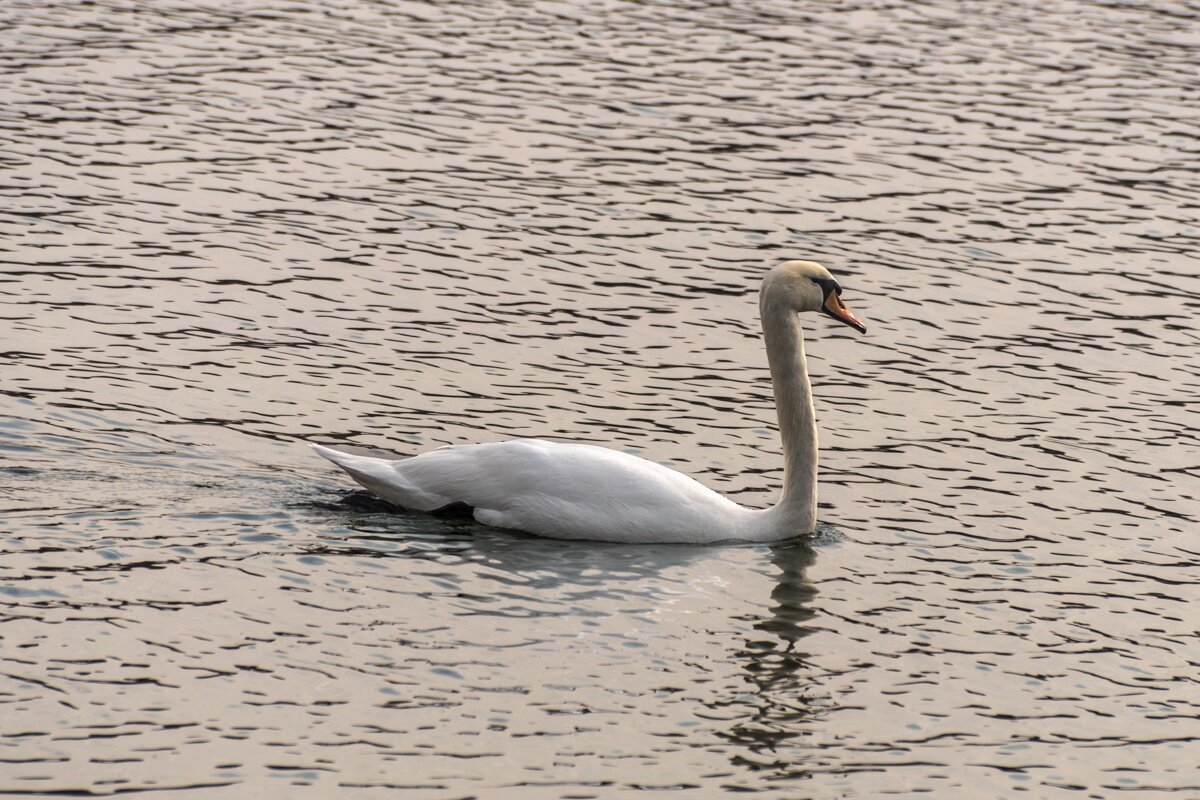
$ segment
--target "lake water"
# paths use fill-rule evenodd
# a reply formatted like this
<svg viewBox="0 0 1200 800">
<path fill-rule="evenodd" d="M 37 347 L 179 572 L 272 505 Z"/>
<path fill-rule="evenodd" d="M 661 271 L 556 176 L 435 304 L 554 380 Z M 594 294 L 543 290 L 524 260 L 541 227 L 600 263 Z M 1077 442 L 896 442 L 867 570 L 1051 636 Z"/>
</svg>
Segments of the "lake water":
<svg viewBox="0 0 1200 800">
<path fill-rule="evenodd" d="M 100 0 L 6 3 L 0 59 L 0 795 L 109 794 L 519 800 L 603 798 L 1200 797 L 1200 421 L 1197 49 L 1200 9 L 1193 2 L 463 3 Z M 821 260 L 838 276 L 867 336 L 813 314 L 806 323 L 822 444 L 821 536 L 771 547 L 620 546 L 540 540 L 456 520 L 399 515 L 365 498 L 302 441 L 406 455 L 447 443 L 536 436 L 609 444 L 676 467 L 751 506 L 771 503 L 783 476 L 755 298 L 763 271 L 786 257 Z"/>
</svg>

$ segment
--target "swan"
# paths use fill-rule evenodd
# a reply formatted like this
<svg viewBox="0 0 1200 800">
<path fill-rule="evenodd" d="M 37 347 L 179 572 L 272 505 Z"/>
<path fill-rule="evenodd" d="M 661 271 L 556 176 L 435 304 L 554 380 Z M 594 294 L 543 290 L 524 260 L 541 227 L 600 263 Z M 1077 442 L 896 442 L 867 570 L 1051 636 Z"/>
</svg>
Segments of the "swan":
<svg viewBox="0 0 1200 800">
<path fill-rule="evenodd" d="M 865 333 L 865 325 L 841 301 L 842 288 L 826 268 L 813 261 L 791 260 L 772 268 L 761 283 L 759 305 L 784 457 L 784 486 L 778 503 L 767 509 L 745 508 L 682 473 L 642 458 L 601 446 L 534 439 L 446 446 L 409 458 L 390 460 L 352 455 L 313 443 L 311 447 L 381 499 L 409 510 L 428 512 L 467 507 L 479 523 L 552 538 L 637 543 L 710 543 L 726 541 L 768 542 L 814 532 L 816 526 L 818 445 L 813 403 L 798 312 L 818 311 Z"/>
</svg>

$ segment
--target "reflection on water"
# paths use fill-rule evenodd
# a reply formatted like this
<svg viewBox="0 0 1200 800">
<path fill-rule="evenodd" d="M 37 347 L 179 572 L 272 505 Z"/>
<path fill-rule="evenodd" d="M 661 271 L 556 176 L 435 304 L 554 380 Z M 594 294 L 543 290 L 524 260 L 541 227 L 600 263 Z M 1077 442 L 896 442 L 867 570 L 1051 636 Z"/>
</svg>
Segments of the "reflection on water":
<svg viewBox="0 0 1200 800">
<path fill-rule="evenodd" d="M 1183 3 L 867 3 L 453 4 L 275 1 L 8 3 L 0 62 L 0 529 L 0 794 L 180 792 L 217 797 L 312 790 L 322 796 L 556 798 L 754 793 L 766 797 L 1182 797 L 1196 795 L 1197 488 L 1196 243 L 1195 8 Z M 754 292 L 767 265 L 794 256 L 827 262 L 871 335 L 806 320 L 822 445 L 821 518 L 844 534 L 772 547 L 629 547 L 543 541 L 484 529 L 465 519 L 398 515 L 367 501 L 299 442 L 312 438 L 406 455 L 443 444 L 535 435 L 611 444 L 675 466 L 751 506 L 768 503 L 782 476 Z"/>
<path fill-rule="evenodd" d="M 816 551 L 806 541 L 770 546 L 770 562 L 779 572 L 767 613 L 752 626 L 760 635 L 748 639 L 730 654 L 743 664 L 747 680 L 753 687 L 755 713 L 749 718 L 737 721 L 723 736 L 743 748 L 734 755 L 735 763 L 755 769 L 769 768 L 779 773 L 777 777 L 803 776 L 803 763 L 794 762 L 794 752 L 783 747 L 812 733 L 808 723 L 821 709 L 821 704 L 813 695 L 812 666 L 801 646 L 803 638 L 813 632 L 811 625 L 815 614 L 810 605 L 816 590 L 806 578 L 806 571 L 816 557 Z M 735 701 L 715 704 L 715 708 L 729 708 Z"/>
</svg>

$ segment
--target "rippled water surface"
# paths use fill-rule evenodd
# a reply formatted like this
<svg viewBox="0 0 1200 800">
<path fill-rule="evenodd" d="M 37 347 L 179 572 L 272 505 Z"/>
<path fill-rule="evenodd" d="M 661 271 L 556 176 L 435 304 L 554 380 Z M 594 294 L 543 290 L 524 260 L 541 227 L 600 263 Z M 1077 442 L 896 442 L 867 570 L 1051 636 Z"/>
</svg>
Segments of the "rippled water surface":
<svg viewBox="0 0 1200 800">
<path fill-rule="evenodd" d="M 478 3 L 43 0 L 4 3 L 0 79 L 0 794 L 107 794 L 452 798 L 772 797 L 1200 797 L 1200 518 L 1198 205 L 1200 6 L 1176 2 Z M 544 541 L 451 520 L 396 514 L 362 496 L 302 440 L 408 455 L 441 444 L 535 435 L 610 444 L 674 466 L 752 506 L 771 502 L 783 477 L 754 293 L 768 265 L 799 256 L 826 262 L 871 330 L 865 337 L 816 316 L 806 320 L 822 438 L 822 537 L 771 547 L 638 547 Z"/>
</svg>

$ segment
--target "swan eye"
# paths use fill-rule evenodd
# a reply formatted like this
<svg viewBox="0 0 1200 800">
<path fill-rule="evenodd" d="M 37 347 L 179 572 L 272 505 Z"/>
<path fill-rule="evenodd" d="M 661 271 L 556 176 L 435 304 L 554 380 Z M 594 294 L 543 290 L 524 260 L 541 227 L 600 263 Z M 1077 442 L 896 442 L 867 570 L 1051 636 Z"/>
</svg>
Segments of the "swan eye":
<svg viewBox="0 0 1200 800">
<path fill-rule="evenodd" d="M 811 279 L 822 289 L 824 299 L 827 299 L 832 292 L 839 296 L 842 294 L 842 289 L 835 279 L 829 278 L 814 278 Z"/>
</svg>

